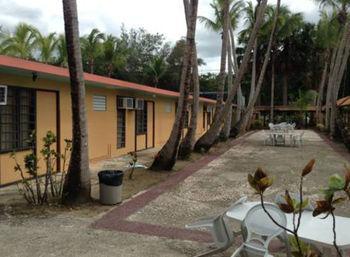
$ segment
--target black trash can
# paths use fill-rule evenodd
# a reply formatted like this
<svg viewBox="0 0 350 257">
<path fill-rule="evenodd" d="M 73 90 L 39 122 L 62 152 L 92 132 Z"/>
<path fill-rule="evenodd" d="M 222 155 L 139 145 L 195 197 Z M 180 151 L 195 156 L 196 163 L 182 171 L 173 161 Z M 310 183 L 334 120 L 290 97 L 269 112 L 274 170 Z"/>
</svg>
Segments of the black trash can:
<svg viewBox="0 0 350 257">
<path fill-rule="evenodd" d="M 100 188 L 100 202 L 103 204 L 110 205 L 114 205 L 122 202 L 122 189 L 123 175 L 124 175 L 123 171 L 117 170 L 103 170 L 98 173 Z"/>
</svg>

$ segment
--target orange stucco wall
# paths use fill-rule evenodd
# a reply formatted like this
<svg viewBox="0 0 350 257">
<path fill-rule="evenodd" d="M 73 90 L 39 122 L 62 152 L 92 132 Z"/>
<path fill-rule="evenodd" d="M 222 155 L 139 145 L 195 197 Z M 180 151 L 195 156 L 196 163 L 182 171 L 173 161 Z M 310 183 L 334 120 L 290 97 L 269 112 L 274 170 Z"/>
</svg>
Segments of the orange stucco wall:
<svg viewBox="0 0 350 257">
<path fill-rule="evenodd" d="M 135 144 L 138 150 L 153 147 L 153 141 L 155 147 L 162 146 L 169 137 L 175 117 L 175 104 L 178 99 L 161 96 L 147 95 L 140 93 L 121 91 L 88 85 L 86 91 L 86 103 L 88 127 L 89 147 L 89 159 L 93 161 L 119 156 L 135 150 Z M 37 91 L 37 123 L 38 145 L 41 145 L 41 139 L 49 129 L 56 133 L 56 123 L 58 111 L 56 115 L 56 94 L 58 94 L 59 106 L 59 112 L 60 148 L 64 149 L 64 139 L 70 139 L 72 134 L 71 129 L 72 127 L 69 82 L 65 81 L 60 82 L 56 80 L 40 78 L 40 74 L 37 80 L 33 82 L 31 77 L 18 76 L 0 72 L 0 84 L 11 86 L 28 87 L 46 91 Z M 117 116 L 116 97 L 121 96 L 139 97 L 146 100 L 148 109 L 147 135 L 137 135 L 137 140 L 135 143 L 135 110 L 126 110 L 126 144 L 125 148 L 117 149 Z M 0 155 L 0 185 L 8 184 L 16 181 L 20 179 L 20 175 L 14 172 L 14 163 L 7 153 Z M 107 101 L 107 111 L 97 111 L 93 110 L 93 95 L 105 96 Z M 203 103 L 201 103 L 198 117 L 197 136 L 199 136 L 205 131 L 203 128 Z M 21 152 L 17 154 L 18 160 L 23 160 L 24 155 L 28 152 Z"/>
</svg>

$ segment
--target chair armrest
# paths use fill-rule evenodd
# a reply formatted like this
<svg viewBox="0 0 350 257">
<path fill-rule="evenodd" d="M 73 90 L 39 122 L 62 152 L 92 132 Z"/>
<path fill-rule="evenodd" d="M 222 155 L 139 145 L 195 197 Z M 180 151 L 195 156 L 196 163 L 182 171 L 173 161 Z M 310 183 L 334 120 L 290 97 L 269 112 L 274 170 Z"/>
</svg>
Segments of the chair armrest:
<svg viewBox="0 0 350 257">
<path fill-rule="evenodd" d="M 208 217 L 202 218 L 195 222 L 190 224 L 185 225 L 186 228 L 195 228 L 208 227 L 212 227 L 215 220 L 221 216 L 214 216 L 212 217 Z"/>
</svg>

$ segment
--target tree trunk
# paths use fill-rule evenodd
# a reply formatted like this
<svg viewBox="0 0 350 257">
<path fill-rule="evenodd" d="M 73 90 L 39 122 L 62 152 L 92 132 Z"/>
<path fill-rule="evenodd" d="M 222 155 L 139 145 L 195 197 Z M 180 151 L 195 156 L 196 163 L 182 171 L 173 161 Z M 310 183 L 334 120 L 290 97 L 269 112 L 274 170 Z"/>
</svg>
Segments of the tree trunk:
<svg viewBox="0 0 350 257">
<path fill-rule="evenodd" d="M 274 52 L 272 53 L 271 62 L 271 91 L 270 108 L 270 122 L 273 123 L 274 123 L 274 103 L 275 79 L 275 59 Z"/>
<path fill-rule="evenodd" d="M 230 31 L 229 29 L 230 38 L 232 49 L 233 65 L 234 75 L 238 74 L 238 62 L 236 52 L 235 41 L 233 28 L 232 27 L 230 23 Z M 235 115 L 235 122 L 237 122 L 240 120 L 243 107 L 243 96 L 242 92 L 241 85 L 239 85 L 237 91 L 237 107 Z"/>
<path fill-rule="evenodd" d="M 329 61 L 329 51 L 328 48 L 325 54 L 325 63 L 319 88 L 318 93 L 318 95 L 316 105 L 316 122 L 317 124 L 321 124 L 322 122 L 321 118 L 322 110 L 323 97 L 325 84 L 327 78 Z"/>
<path fill-rule="evenodd" d="M 93 74 L 94 74 L 94 60 L 95 59 L 91 58 L 89 63 L 90 69 L 90 73 Z"/>
<path fill-rule="evenodd" d="M 192 69 L 193 56 L 195 41 L 195 36 L 197 16 L 198 0 L 191 0 L 189 5 L 188 0 L 184 0 L 185 12 L 185 16 L 188 9 L 191 14 L 190 17 L 191 17 L 187 31 L 186 44 L 183 62 L 180 87 L 180 94 L 178 102 L 178 108 L 176 114 L 175 121 L 169 138 L 166 143 L 158 153 L 155 158 L 150 168 L 152 170 L 171 170 L 176 162 L 177 157 L 178 149 L 180 142 L 182 132 L 184 125 L 184 119 L 187 109 L 187 105 L 189 93 L 189 87 L 191 79 Z"/>
<path fill-rule="evenodd" d="M 347 65 L 350 52 L 350 23 L 348 20 L 347 22 L 344 29 L 342 42 L 338 52 L 336 64 L 334 68 L 335 74 L 334 84 L 334 88 L 333 93 L 331 99 L 331 107 L 330 128 L 331 136 L 334 137 L 335 135 L 335 127 L 337 111 L 337 107 L 336 103 L 338 98 L 339 91 L 342 80 L 344 76 L 345 69 Z M 339 61 L 338 63 L 338 59 L 340 59 Z M 339 66 L 337 65 L 339 62 Z"/>
<path fill-rule="evenodd" d="M 228 87 L 227 91 L 229 92 L 230 91 L 232 87 L 233 77 L 233 69 L 232 52 L 231 43 L 230 45 L 230 40 L 228 40 L 227 48 L 228 66 Z M 232 108 L 232 101 L 231 103 L 231 107 L 227 114 L 226 118 L 225 119 L 224 126 L 222 132 L 221 139 L 222 141 L 226 141 L 229 137 L 230 136 L 230 132 L 232 125 L 232 113 L 233 115 Z"/>
<path fill-rule="evenodd" d="M 256 67 L 257 55 L 258 41 L 256 38 L 254 45 L 253 55 L 252 60 L 252 75 L 250 88 L 250 92 L 249 96 L 248 105 L 250 104 L 254 97 L 256 85 Z"/>
<path fill-rule="evenodd" d="M 252 116 L 254 109 L 254 107 L 260 93 L 267 68 L 270 58 L 271 50 L 275 34 L 275 33 L 277 22 L 279 15 L 280 4 L 281 0 L 277 0 L 276 12 L 275 13 L 274 21 L 268 44 L 267 50 L 265 54 L 264 60 L 259 77 L 257 85 L 254 96 L 253 96 L 252 100 L 248 105 L 247 110 L 243 116 L 242 120 L 243 121 L 239 123 L 239 127 L 238 129 L 240 134 L 244 134 L 246 130 L 249 122 Z"/>
<path fill-rule="evenodd" d="M 285 69 L 284 67 L 283 80 L 283 105 L 286 106 L 288 105 L 288 77 L 287 68 L 287 64 L 284 64 Z"/>
<path fill-rule="evenodd" d="M 332 56 L 330 66 L 329 76 L 328 78 L 327 87 L 325 111 L 326 111 L 325 118 L 325 127 L 327 131 L 329 131 L 330 125 L 330 114 L 331 102 L 331 98 L 333 86 L 333 82 L 332 82 L 334 70 L 335 61 L 338 47 L 335 47 L 332 52 Z"/>
<path fill-rule="evenodd" d="M 65 28 L 65 34 L 67 42 L 68 64 L 70 76 L 71 92 L 72 120 L 73 128 L 72 149 L 70 161 L 64 185 L 62 198 L 63 202 L 68 204 L 86 202 L 90 200 L 90 194 L 91 190 L 89 164 L 88 149 L 88 136 L 86 116 L 85 95 L 85 87 L 83 70 L 79 37 L 79 33 L 77 7 L 75 0 L 63 0 L 63 9 Z"/>
<path fill-rule="evenodd" d="M 261 26 L 266 8 L 267 4 L 267 0 L 262 0 L 258 13 L 257 18 L 252 31 L 250 38 L 246 47 L 244 56 L 238 72 L 235 77 L 234 81 L 233 86 L 228 95 L 228 97 L 224 106 L 218 115 L 218 119 L 213 122 L 209 130 L 199 139 L 195 145 L 195 151 L 201 152 L 203 150 L 208 151 L 210 148 L 216 141 L 218 137 L 224 118 L 230 110 L 232 102 L 234 98 L 237 91 L 238 86 L 240 85 L 244 75 L 245 75 L 250 57 L 251 52 L 258 32 Z"/>
<path fill-rule="evenodd" d="M 195 43 L 193 49 L 193 61 L 192 59 L 193 64 L 192 77 L 193 93 L 193 97 L 191 115 L 190 123 L 186 134 L 179 147 L 178 155 L 179 159 L 188 159 L 193 150 L 194 147 L 197 128 L 197 121 L 199 109 L 199 98 L 200 88 L 198 70 L 198 66 L 197 51 Z M 189 26 L 190 16 L 189 7 L 185 8 L 186 16 L 187 26 Z"/>
<path fill-rule="evenodd" d="M 217 93 L 217 99 L 214 117 L 213 119 L 214 123 L 218 118 L 218 114 L 222 113 L 221 112 L 222 107 L 224 98 L 224 94 L 226 75 L 226 69 L 227 49 L 228 39 L 229 17 L 229 10 L 230 4 L 229 6 L 230 1 L 228 0 L 224 0 L 223 13 L 223 20 L 224 18 L 222 37 L 222 43 L 221 54 L 220 69 Z"/>
</svg>

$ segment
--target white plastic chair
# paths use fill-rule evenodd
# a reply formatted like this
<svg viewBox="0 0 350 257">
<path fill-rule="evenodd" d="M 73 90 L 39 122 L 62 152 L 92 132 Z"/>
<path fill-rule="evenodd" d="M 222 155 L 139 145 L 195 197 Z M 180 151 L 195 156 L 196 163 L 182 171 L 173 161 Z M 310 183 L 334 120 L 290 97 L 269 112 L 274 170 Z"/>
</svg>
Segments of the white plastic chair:
<svg viewBox="0 0 350 257">
<path fill-rule="evenodd" d="M 269 132 L 264 130 L 264 143 L 265 147 L 267 145 L 274 145 L 274 139 L 273 135 Z"/>
<path fill-rule="evenodd" d="M 284 235 L 285 240 L 287 237 L 285 230 L 276 225 L 269 217 L 263 209 L 261 205 L 257 205 L 249 210 L 244 220 L 244 225 L 247 231 L 247 238 L 243 244 L 235 251 L 231 257 L 235 257 L 244 252 L 248 254 L 248 255 L 270 257 L 274 257 L 269 254 L 268 247 L 272 239 L 279 236 Z M 265 206 L 266 209 L 271 215 L 277 223 L 285 227 L 287 224 L 287 220 L 285 215 L 275 204 L 266 203 Z"/>
<path fill-rule="evenodd" d="M 223 212 L 217 215 L 212 217 L 204 218 L 200 219 L 196 222 L 185 226 L 187 228 L 206 228 L 210 230 L 214 243 L 214 249 L 205 252 L 196 256 L 201 257 L 207 256 L 221 252 L 229 248 L 232 244 L 235 236 L 241 235 L 241 231 L 233 232 L 229 227 L 227 222 L 224 218 L 227 211 L 231 210 L 240 204 L 246 202 L 247 198 L 246 195 L 235 202 L 227 209 Z"/>
<path fill-rule="evenodd" d="M 303 136 L 305 132 L 306 131 L 303 131 L 299 134 L 292 135 L 294 136 L 292 137 L 294 146 L 296 146 L 301 147 L 299 146 L 303 145 Z"/>
</svg>

